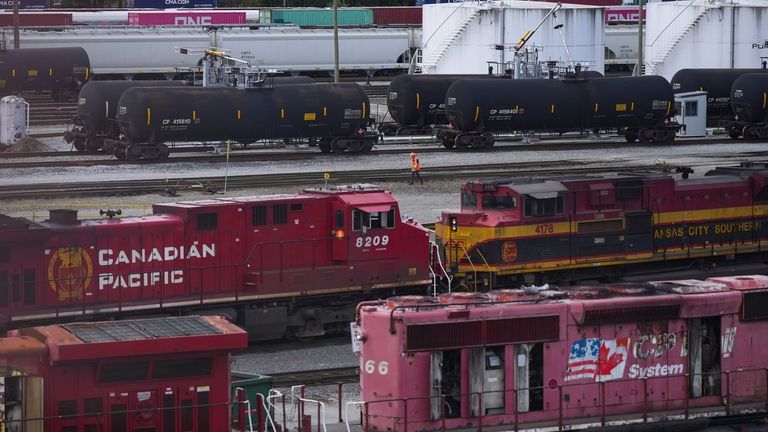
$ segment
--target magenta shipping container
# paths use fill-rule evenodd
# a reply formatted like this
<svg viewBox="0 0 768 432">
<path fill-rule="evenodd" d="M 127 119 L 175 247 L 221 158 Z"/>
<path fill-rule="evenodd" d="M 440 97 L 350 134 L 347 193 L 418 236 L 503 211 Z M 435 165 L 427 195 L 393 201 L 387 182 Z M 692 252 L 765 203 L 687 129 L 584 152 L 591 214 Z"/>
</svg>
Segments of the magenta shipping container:
<svg viewBox="0 0 768 432">
<path fill-rule="evenodd" d="M 134 26 L 156 26 L 160 25 L 175 26 L 227 25 L 246 24 L 246 16 L 245 12 L 220 11 L 159 11 L 157 12 L 129 12 L 128 17 L 128 24 Z"/>
</svg>

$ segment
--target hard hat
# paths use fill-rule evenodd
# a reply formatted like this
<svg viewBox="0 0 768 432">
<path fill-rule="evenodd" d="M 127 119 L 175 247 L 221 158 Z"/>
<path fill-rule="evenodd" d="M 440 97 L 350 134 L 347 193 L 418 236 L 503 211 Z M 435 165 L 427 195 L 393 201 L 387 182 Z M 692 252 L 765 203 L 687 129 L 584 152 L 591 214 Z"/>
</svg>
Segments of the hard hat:
<svg viewBox="0 0 768 432">
<path fill-rule="evenodd" d="M 413 151 L 410 155 L 411 157 L 415 157 L 416 155 L 415 151 L 414 153 Z"/>
</svg>

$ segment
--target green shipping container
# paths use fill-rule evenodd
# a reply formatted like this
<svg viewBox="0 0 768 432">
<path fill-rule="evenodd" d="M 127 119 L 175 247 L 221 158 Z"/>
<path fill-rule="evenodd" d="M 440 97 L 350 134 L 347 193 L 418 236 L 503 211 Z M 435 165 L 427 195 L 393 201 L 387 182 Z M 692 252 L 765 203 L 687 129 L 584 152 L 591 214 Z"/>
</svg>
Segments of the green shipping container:
<svg viewBox="0 0 768 432">
<path fill-rule="evenodd" d="M 333 9 L 309 8 L 301 8 L 299 9 L 272 9 L 271 22 L 277 24 L 294 24 L 300 26 L 323 27 L 329 27 L 333 26 Z M 338 26 L 369 26 L 373 24 L 373 10 L 364 8 L 340 8 L 338 11 Z"/>
<path fill-rule="evenodd" d="M 242 388 L 245 392 L 247 398 L 250 403 L 251 410 L 257 409 L 257 395 L 261 394 L 265 401 L 273 384 L 273 379 L 271 376 L 231 371 L 231 394 L 235 394 L 237 388 Z M 254 422 L 257 423 L 265 424 L 266 418 L 257 419 L 254 417 Z M 233 418 L 237 418 L 237 409 L 233 405 L 232 412 Z"/>
</svg>

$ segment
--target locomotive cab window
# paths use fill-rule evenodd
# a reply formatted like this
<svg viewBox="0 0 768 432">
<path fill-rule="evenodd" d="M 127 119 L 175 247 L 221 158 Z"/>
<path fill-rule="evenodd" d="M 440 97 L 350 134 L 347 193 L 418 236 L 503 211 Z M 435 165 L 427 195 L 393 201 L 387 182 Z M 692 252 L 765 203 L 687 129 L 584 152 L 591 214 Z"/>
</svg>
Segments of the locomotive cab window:
<svg viewBox="0 0 768 432">
<path fill-rule="evenodd" d="M 497 209 L 501 210 L 516 209 L 517 207 L 517 197 L 509 195 L 504 195 L 482 194 L 482 209 Z"/>
<path fill-rule="evenodd" d="M 213 230 L 217 229 L 218 225 L 218 217 L 217 213 L 204 213 L 197 215 L 197 230 Z"/>
<path fill-rule="evenodd" d="M 353 210 L 353 231 L 366 231 L 369 229 L 390 229 L 395 227 L 395 215 L 394 208 L 390 208 L 388 211 L 374 212 L 367 212 L 356 209 Z"/>
<path fill-rule="evenodd" d="M 465 192 L 461 194 L 461 207 L 464 208 L 475 209 L 477 205 L 477 198 L 475 194 L 471 192 Z"/>
<path fill-rule="evenodd" d="M 526 197 L 524 203 L 525 207 L 524 212 L 525 216 L 530 217 L 543 217 L 559 215 L 563 214 L 564 202 L 564 198 L 556 193 L 551 194 L 542 194 L 530 195 Z"/>
</svg>

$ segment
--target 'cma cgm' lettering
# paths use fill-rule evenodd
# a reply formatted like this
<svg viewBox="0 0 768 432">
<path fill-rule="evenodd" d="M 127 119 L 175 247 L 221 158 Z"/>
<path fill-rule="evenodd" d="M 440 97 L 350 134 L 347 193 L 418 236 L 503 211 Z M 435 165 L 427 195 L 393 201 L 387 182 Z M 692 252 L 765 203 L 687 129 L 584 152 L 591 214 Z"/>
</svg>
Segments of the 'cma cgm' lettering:
<svg viewBox="0 0 768 432">
<path fill-rule="evenodd" d="M 663 376 L 674 375 L 678 375 L 683 373 L 683 364 L 667 365 L 656 364 L 655 366 L 643 367 L 637 364 L 633 364 L 630 368 L 629 373 L 629 378 L 646 378 Z"/>
<path fill-rule="evenodd" d="M 127 264 L 161 262 L 171 262 L 179 260 L 206 258 L 216 256 L 216 244 L 202 245 L 194 244 L 188 247 L 182 246 L 170 246 L 161 248 L 126 250 L 115 251 L 111 249 L 103 249 L 98 252 L 98 264 L 103 267 L 121 264 Z M 99 291 L 108 288 L 136 288 L 149 286 L 179 284 L 184 282 L 184 270 L 178 269 L 125 274 L 118 274 L 106 272 L 98 274 Z"/>
</svg>

